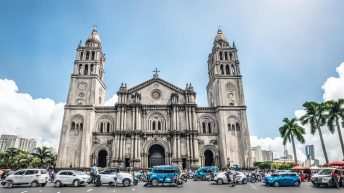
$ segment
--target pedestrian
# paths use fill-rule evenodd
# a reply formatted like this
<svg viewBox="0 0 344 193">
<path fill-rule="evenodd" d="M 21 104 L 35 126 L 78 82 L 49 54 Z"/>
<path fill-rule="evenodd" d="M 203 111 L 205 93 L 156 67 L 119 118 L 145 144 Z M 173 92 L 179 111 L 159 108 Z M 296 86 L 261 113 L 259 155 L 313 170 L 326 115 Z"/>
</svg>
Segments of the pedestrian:
<svg viewBox="0 0 344 193">
<path fill-rule="evenodd" d="M 332 181 L 335 183 L 333 185 L 337 188 L 339 188 L 338 177 L 338 175 L 337 170 L 333 170 L 335 171 L 332 171 L 331 175 Z"/>
</svg>

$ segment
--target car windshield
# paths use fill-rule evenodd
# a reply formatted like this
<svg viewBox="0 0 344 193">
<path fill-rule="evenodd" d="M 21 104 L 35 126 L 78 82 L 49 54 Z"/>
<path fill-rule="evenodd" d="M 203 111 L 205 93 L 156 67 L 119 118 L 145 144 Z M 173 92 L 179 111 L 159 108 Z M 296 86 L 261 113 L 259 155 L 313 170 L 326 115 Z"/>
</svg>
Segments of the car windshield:
<svg viewBox="0 0 344 193">
<path fill-rule="evenodd" d="M 85 175 L 85 173 L 80 171 L 76 171 L 75 174 L 78 175 Z"/>
<path fill-rule="evenodd" d="M 321 170 L 321 172 L 320 170 L 318 174 L 321 175 L 330 175 L 332 171 L 333 170 Z"/>
</svg>

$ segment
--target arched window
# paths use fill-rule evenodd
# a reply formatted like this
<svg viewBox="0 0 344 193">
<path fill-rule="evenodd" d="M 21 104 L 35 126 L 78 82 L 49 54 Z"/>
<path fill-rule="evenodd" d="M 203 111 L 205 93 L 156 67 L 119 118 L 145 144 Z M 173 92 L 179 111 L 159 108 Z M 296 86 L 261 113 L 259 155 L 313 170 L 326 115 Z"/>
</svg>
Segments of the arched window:
<svg viewBox="0 0 344 193">
<path fill-rule="evenodd" d="M 83 58 L 83 50 L 82 52 L 81 50 L 79 59 L 82 60 Z"/>
<path fill-rule="evenodd" d="M 154 113 L 150 115 L 148 119 L 149 123 L 149 127 L 148 130 L 165 130 L 166 128 L 165 124 L 165 120 L 163 116 L 159 113 Z"/>
<path fill-rule="evenodd" d="M 88 65 L 86 63 L 84 70 L 84 75 L 88 75 Z"/>
<path fill-rule="evenodd" d="M 234 65 L 231 65 L 232 75 L 235 75 L 235 70 Z"/>
<path fill-rule="evenodd" d="M 104 129 L 104 124 L 102 122 L 100 125 L 100 133 L 103 133 Z"/>
<path fill-rule="evenodd" d="M 91 64 L 91 69 L 90 67 L 91 74 L 94 74 L 94 64 Z"/>
<path fill-rule="evenodd" d="M 231 129 L 233 132 L 235 130 L 235 126 L 236 125 L 232 124 Z"/>
<path fill-rule="evenodd" d="M 230 73 L 230 69 L 229 65 L 226 65 L 226 74 L 229 75 Z"/>
<path fill-rule="evenodd" d="M 202 124 L 202 127 L 203 133 L 206 133 L 206 125 L 204 121 Z"/>
<path fill-rule="evenodd" d="M 208 124 L 208 132 L 211 133 L 212 133 L 212 129 L 210 121 Z"/>
<path fill-rule="evenodd" d="M 82 73 L 82 64 L 79 64 L 79 68 L 78 71 L 81 76 Z"/>
<path fill-rule="evenodd" d="M 86 60 L 89 60 L 89 51 L 87 51 L 86 54 Z"/>
<path fill-rule="evenodd" d="M 82 132 L 83 128 L 83 117 L 80 115 L 75 115 L 72 119 L 71 130 L 75 131 L 74 132 L 74 135 L 78 135 L 81 130 Z"/>
<path fill-rule="evenodd" d="M 225 52 L 225 60 L 228 60 L 228 52 Z"/>
<path fill-rule="evenodd" d="M 236 131 L 240 131 L 240 125 L 237 121 L 236 126 Z"/>
<path fill-rule="evenodd" d="M 220 60 L 223 60 L 223 57 L 222 52 L 219 52 Z"/>
<path fill-rule="evenodd" d="M 224 70 L 223 65 L 220 65 L 220 68 L 221 74 L 224 74 Z"/>
<path fill-rule="evenodd" d="M 156 128 L 156 123 L 157 122 L 153 121 L 152 126 L 152 130 L 155 130 Z"/>
<path fill-rule="evenodd" d="M 110 133 L 110 123 L 108 121 L 107 126 L 107 133 Z"/>
<path fill-rule="evenodd" d="M 230 51 L 229 56 L 230 60 L 233 60 L 233 55 Z"/>
<path fill-rule="evenodd" d="M 226 126 L 228 127 L 228 131 L 232 130 L 231 129 L 231 125 L 229 124 Z"/>
<path fill-rule="evenodd" d="M 96 52 L 92 51 L 91 56 L 91 60 L 94 60 L 95 58 L 95 53 Z"/>
</svg>

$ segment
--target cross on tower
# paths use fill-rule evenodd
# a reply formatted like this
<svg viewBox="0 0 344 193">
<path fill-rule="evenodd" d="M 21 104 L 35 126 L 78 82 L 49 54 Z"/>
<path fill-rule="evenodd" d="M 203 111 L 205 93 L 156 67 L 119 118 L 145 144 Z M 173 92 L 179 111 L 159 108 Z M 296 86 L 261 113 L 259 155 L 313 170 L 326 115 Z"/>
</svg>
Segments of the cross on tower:
<svg viewBox="0 0 344 193">
<path fill-rule="evenodd" d="M 158 77 L 158 72 L 161 72 L 157 70 L 159 69 L 155 68 L 156 69 L 152 72 L 154 72 L 153 77 Z"/>
</svg>

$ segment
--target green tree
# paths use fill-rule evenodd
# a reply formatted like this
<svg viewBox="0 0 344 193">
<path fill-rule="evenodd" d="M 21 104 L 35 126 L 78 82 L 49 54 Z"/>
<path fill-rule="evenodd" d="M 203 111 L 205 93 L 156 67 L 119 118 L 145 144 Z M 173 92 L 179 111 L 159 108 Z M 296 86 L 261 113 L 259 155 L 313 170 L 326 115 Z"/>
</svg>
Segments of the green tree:
<svg viewBox="0 0 344 193">
<path fill-rule="evenodd" d="M 257 166 L 258 168 L 263 170 L 267 169 L 271 169 L 271 166 L 272 162 L 270 161 L 266 161 L 262 162 L 258 162 Z"/>
<path fill-rule="evenodd" d="M 5 164 L 6 168 L 15 169 L 15 158 L 21 151 L 19 149 L 15 148 L 8 148 L 5 152 Z"/>
<path fill-rule="evenodd" d="M 313 135 L 318 131 L 323 151 L 326 163 L 329 163 L 328 156 L 327 154 L 321 129 L 321 126 L 325 126 L 327 118 L 326 111 L 326 106 L 324 103 L 310 102 L 305 102 L 303 105 L 304 109 L 305 107 L 306 114 L 301 117 L 300 120 L 303 126 L 304 125 L 309 124 L 311 129 L 311 132 Z M 333 128 L 329 128 L 332 134 L 334 132 Z"/>
<path fill-rule="evenodd" d="M 38 147 L 34 149 L 31 153 L 32 156 L 39 159 L 39 167 L 47 167 L 51 165 L 47 165 L 53 162 L 51 161 L 55 159 L 53 154 L 50 149 L 44 146 L 42 148 Z"/>
<path fill-rule="evenodd" d="M 297 164 L 297 156 L 296 151 L 294 138 L 296 138 L 301 144 L 305 143 L 305 140 L 303 135 L 305 134 L 305 129 L 297 124 L 297 122 L 296 118 L 292 118 L 290 121 L 288 118 L 284 118 L 283 121 L 284 125 L 279 128 L 280 133 L 282 138 L 283 138 L 283 145 L 286 145 L 288 141 L 290 143 L 292 143 L 294 156 L 295 163 Z"/>
<path fill-rule="evenodd" d="M 343 107 L 344 103 L 344 99 L 340 99 L 337 101 L 333 100 L 325 102 L 328 112 L 328 119 L 327 124 L 330 130 L 330 131 L 334 130 L 334 125 L 336 125 L 342 152 L 344 159 L 344 145 L 342 136 L 341 132 L 340 123 L 340 119 L 344 120 L 344 109 Z"/>
</svg>

